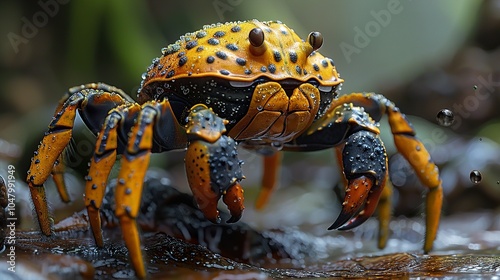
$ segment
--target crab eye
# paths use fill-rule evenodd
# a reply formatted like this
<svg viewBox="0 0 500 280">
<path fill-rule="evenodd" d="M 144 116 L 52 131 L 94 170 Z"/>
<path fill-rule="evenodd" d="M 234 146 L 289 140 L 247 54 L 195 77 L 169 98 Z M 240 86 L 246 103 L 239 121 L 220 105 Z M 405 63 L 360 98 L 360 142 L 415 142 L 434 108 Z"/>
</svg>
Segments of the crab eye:
<svg viewBox="0 0 500 280">
<path fill-rule="evenodd" d="M 249 33 L 250 51 L 253 55 L 258 56 L 262 55 L 266 50 L 267 48 L 264 39 L 264 33 L 262 29 L 257 27 L 252 29 Z"/>
<path fill-rule="evenodd" d="M 249 36 L 249 40 L 252 46 L 256 47 L 260 47 L 264 42 L 264 33 L 261 28 L 254 28 L 250 31 Z"/>
<path fill-rule="evenodd" d="M 311 32 L 308 36 L 307 40 L 310 45 L 312 46 L 313 50 L 317 50 L 318 49 L 322 46 L 323 42 L 323 37 L 321 33 L 319 32 Z"/>
</svg>

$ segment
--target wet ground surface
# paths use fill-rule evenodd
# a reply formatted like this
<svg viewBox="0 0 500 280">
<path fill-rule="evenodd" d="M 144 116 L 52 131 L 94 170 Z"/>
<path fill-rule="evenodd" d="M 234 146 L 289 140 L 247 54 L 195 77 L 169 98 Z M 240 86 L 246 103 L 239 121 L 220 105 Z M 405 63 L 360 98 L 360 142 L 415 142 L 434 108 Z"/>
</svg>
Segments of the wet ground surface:
<svg viewBox="0 0 500 280">
<path fill-rule="evenodd" d="M 413 278 L 424 277 L 472 279 L 500 277 L 500 215 L 490 212 L 456 215 L 444 218 L 435 245 L 435 250 L 429 255 L 424 255 L 421 250 L 424 228 L 421 219 L 399 218 L 391 222 L 392 235 L 385 250 L 376 249 L 377 220 L 371 219 L 358 229 L 347 232 L 326 231 L 320 236 L 310 233 L 314 231 L 290 227 L 273 230 L 258 231 L 244 223 L 214 225 L 206 221 L 194 205 L 191 197 L 169 186 L 168 180 L 149 175 L 143 200 L 149 201 L 142 209 L 139 222 L 143 230 L 143 244 L 149 275 L 155 279 L 272 279 L 303 278 Z M 116 279 L 133 278 L 134 274 L 129 263 L 127 250 L 123 245 L 120 231 L 112 214 L 112 205 L 108 204 L 103 212 L 105 223 L 105 248 L 96 247 L 88 227 L 85 212 L 80 212 L 54 225 L 55 234 L 51 237 L 42 237 L 38 231 L 16 231 L 16 274 L 8 271 L 8 248 L 0 257 L 0 279 Z M 111 188 L 105 200 L 111 200 Z"/>
<path fill-rule="evenodd" d="M 367 245 L 353 251 L 352 257 L 334 259 L 313 257 L 309 259 L 307 255 L 291 256 L 291 259 L 278 260 L 274 263 L 269 262 L 261 266 L 239 262 L 212 252 L 203 246 L 188 243 L 163 233 L 147 233 L 142 237 L 150 276 L 156 279 L 238 279 L 327 278 L 335 277 L 352 278 L 394 278 L 443 277 L 476 279 L 482 277 L 500 277 L 500 256 L 497 250 L 499 231 L 485 231 L 477 234 L 472 243 L 465 241 L 473 236 L 461 236 L 466 244 L 455 244 L 447 249 L 439 248 L 430 255 L 423 255 L 418 249 L 407 252 L 383 253 L 388 250 L 380 252 L 369 252 L 371 241 L 367 240 Z M 25 279 L 29 275 L 38 277 L 30 279 L 118 279 L 129 278 L 134 275 L 129 264 L 127 251 L 124 247 L 117 229 L 105 231 L 107 237 L 104 248 L 96 248 L 89 231 L 72 230 L 59 232 L 52 238 L 42 238 L 38 232 L 18 232 L 16 243 L 16 274 L 6 271 L 6 262 L 1 262 L 2 279 Z M 280 235 L 281 239 L 298 240 L 298 235 L 302 237 L 295 250 L 303 250 L 309 246 L 316 246 L 323 241 L 319 238 L 305 235 L 292 231 Z M 353 236 L 342 238 L 347 246 L 358 246 L 359 241 Z M 480 237 L 492 248 L 476 250 L 486 244 L 478 244 Z M 392 239 L 392 243 L 406 243 L 410 241 Z"/>
</svg>

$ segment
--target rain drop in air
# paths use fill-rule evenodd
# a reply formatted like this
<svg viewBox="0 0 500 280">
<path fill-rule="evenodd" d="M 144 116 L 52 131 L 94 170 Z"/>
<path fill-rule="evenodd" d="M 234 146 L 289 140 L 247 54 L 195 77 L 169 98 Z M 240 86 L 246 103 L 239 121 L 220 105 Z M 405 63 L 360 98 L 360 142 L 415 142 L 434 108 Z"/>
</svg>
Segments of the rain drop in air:
<svg viewBox="0 0 500 280">
<path fill-rule="evenodd" d="M 436 119 L 441 126 L 451 126 L 454 122 L 454 115 L 452 111 L 448 109 L 443 109 L 439 111 L 436 117 Z"/>
<path fill-rule="evenodd" d="M 477 184 L 482 180 L 482 177 L 481 173 L 477 170 L 472 170 L 470 174 L 470 179 L 472 183 Z"/>
</svg>

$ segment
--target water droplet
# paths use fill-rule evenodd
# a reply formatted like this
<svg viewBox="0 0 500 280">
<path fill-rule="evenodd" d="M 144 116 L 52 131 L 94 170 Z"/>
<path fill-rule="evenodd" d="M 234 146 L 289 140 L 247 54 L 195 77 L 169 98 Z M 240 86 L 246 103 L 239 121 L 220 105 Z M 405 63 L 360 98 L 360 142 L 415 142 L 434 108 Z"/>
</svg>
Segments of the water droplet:
<svg viewBox="0 0 500 280">
<path fill-rule="evenodd" d="M 258 105 L 256 109 L 259 111 L 262 111 L 263 110 L 263 106 L 259 105 Z"/>
<path fill-rule="evenodd" d="M 496 184 L 500 185 L 500 181 L 497 181 Z"/>
<path fill-rule="evenodd" d="M 482 177 L 481 173 L 477 170 L 472 170 L 470 174 L 470 179 L 472 183 L 477 184 L 482 180 Z"/>
<path fill-rule="evenodd" d="M 475 90 L 477 90 L 478 86 L 476 85 L 474 85 L 473 88 Z"/>
<path fill-rule="evenodd" d="M 441 126 L 451 126 L 454 122 L 454 115 L 452 111 L 448 109 L 443 109 L 439 111 L 436 117 L 436 119 Z"/>
</svg>

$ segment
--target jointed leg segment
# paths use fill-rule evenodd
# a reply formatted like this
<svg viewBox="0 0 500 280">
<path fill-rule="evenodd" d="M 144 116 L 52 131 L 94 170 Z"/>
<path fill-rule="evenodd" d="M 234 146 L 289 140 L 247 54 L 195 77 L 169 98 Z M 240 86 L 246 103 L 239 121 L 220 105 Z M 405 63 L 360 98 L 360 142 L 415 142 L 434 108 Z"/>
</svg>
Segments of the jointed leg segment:
<svg viewBox="0 0 500 280">
<path fill-rule="evenodd" d="M 45 192 L 44 182 L 47 180 L 48 176 L 52 174 L 61 197 L 63 201 L 70 201 L 63 178 L 64 163 L 63 158 L 63 151 L 67 146 L 71 139 L 73 126 L 77 110 L 85 110 L 85 108 L 88 98 L 99 95 L 110 109 L 121 104 L 125 104 L 129 101 L 123 98 L 123 93 L 115 88 L 104 84 L 99 83 L 97 84 L 89 84 L 70 89 L 69 93 L 62 99 L 50 124 L 48 129 L 32 159 L 31 164 L 27 178 L 28 183 L 41 230 L 45 235 L 51 235 L 51 221 L 48 210 Z"/>
</svg>

